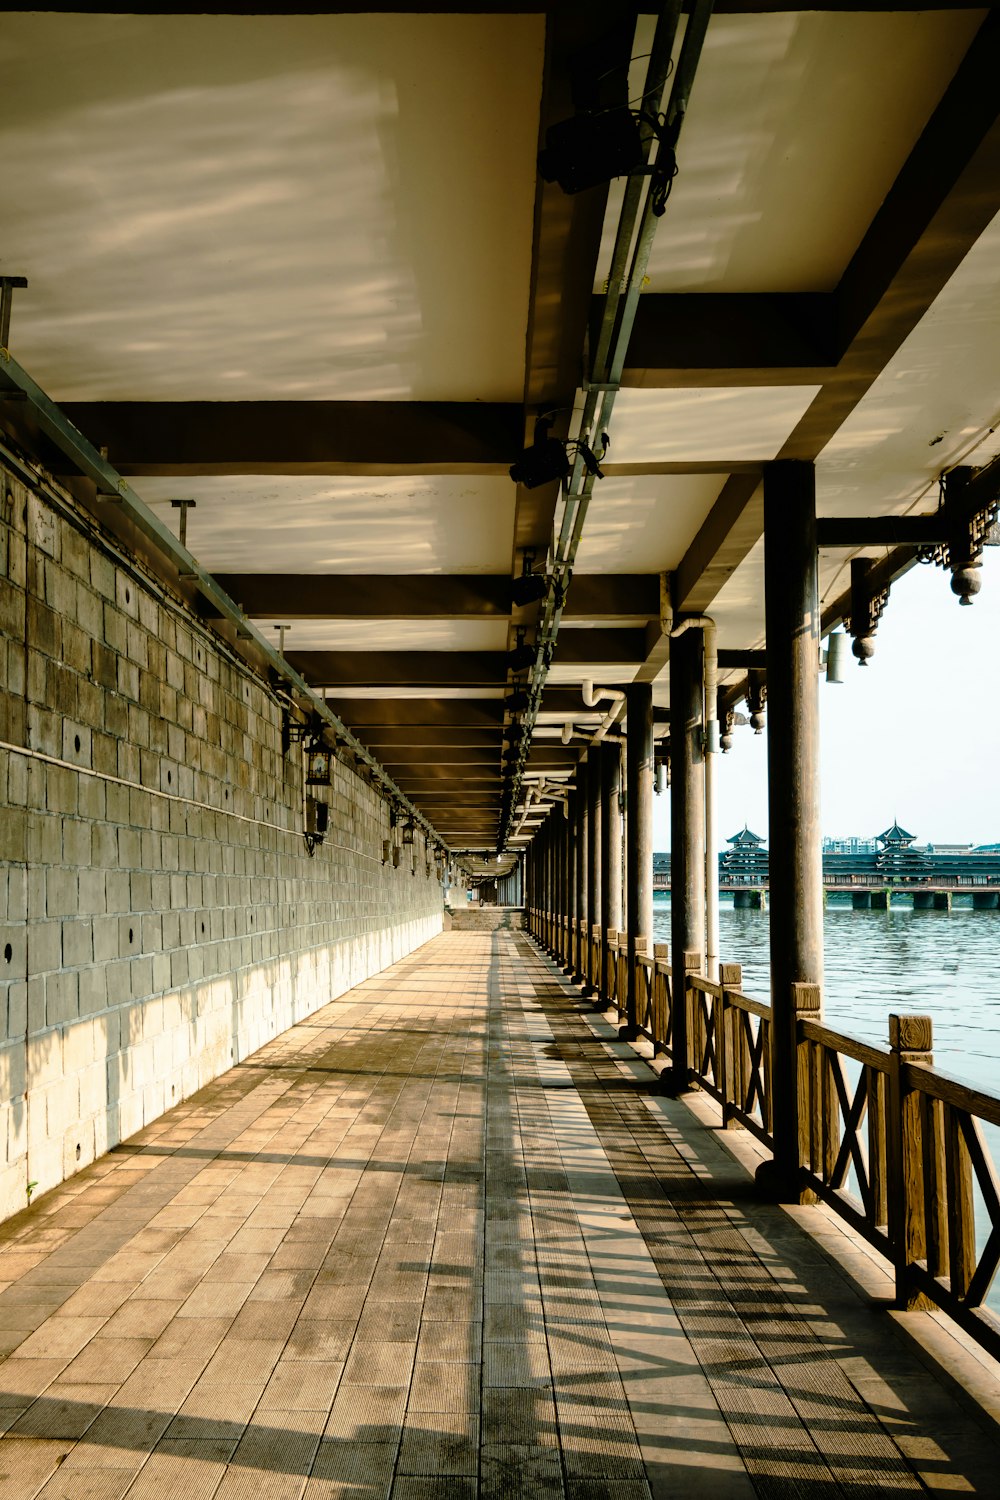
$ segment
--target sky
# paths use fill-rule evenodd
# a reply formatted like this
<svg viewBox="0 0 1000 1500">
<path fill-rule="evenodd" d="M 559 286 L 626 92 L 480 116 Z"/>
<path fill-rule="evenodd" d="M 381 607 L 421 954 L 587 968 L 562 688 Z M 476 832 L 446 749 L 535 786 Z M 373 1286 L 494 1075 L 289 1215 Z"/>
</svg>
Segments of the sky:
<svg viewBox="0 0 1000 1500">
<path fill-rule="evenodd" d="M 863 669 L 851 657 L 842 686 L 820 680 L 822 833 L 830 837 L 872 837 L 897 820 L 921 842 L 1000 842 L 1000 678 L 996 655 L 1000 642 L 1000 546 L 985 549 L 981 591 L 972 607 L 962 608 L 950 589 L 950 573 L 938 567 L 917 566 L 895 583 L 875 637 L 875 655 Z M 756 737 L 748 727 L 735 729 L 733 749 L 720 759 L 717 776 L 719 845 L 745 825 L 767 838 L 766 732 Z M 654 799 L 654 848 L 669 849 L 669 794 Z"/>
</svg>

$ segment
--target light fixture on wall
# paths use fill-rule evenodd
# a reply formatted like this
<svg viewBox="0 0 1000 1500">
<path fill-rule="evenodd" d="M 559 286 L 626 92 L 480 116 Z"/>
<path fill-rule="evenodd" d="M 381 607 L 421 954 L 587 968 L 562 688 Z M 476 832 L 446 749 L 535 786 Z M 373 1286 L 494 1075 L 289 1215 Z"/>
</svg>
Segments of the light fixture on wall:
<svg viewBox="0 0 1000 1500">
<path fill-rule="evenodd" d="M 328 828 L 329 816 L 329 808 L 327 804 L 307 795 L 305 802 L 305 816 L 304 839 L 308 851 L 311 857 L 317 846 L 322 845 Z"/>
<path fill-rule="evenodd" d="M 331 779 L 331 769 L 332 751 L 319 740 L 314 740 L 307 745 L 306 752 L 306 784 L 313 786 L 329 786 Z"/>
</svg>

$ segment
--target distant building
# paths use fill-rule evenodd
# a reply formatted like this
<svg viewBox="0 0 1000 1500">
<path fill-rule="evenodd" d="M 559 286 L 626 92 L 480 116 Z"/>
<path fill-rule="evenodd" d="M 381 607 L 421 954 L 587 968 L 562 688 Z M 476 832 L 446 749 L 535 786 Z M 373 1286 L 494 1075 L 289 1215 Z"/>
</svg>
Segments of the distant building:
<svg viewBox="0 0 1000 1500">
<path fill-rule="evenodd" d="M 874 853 L 878 850 L 875 839 L 865 839 L 857 837 L 839 838 L 841 839 L 826 838 L 822 839 L 822 849 L 823 853 L 851 854 Z"/>
<path fill-rule="evenodd" d="M 827 888 L 856 885 L 932 884 L 937 880 L 969 887 L 1000 885 L 1000 843 L 979 845 L 948 843 L 916 845 L 916 837 L 896 821 L 872 840 L 857 837 L 822 840 L 823 879 Z M 720 881 L 723 886 L 752 888 L 762 886 L 768 882 L 768 854 L 763 837 L 745 827 L 727 839 L 728 849 L 718 856 Z M 660 852 L 653 855 L 654 884 L 661 888 L 669 886 L 671 861 L 669 852 Z"/>
<path fill-rule="evenodd" d="M 726 840 L 730 847 L 720 858 L 720 880 L 724 883 L 753 886 L 761 883 L 768 878 L 768 854 L 764 846 L 764 839 L 753 832 L 745 825 L 743 830 Z"/>
</svg>

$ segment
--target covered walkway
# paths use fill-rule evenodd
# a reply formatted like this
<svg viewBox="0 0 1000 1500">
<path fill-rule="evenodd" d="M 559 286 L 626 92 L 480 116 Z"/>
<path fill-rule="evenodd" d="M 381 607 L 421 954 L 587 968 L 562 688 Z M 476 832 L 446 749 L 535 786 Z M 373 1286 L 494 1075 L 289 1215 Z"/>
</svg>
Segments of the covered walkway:
<svg viewBox="0 0 1000 1500">
<path fill-rule="evenodd" d="M 685 1104 L 655 1097 L 649 1065 L 615 1037 L 522 933 L 447 933 L 300 1024 L 4 1226 L 0 1310 L 0 1500 L 111 1500 L 362 1497 L 574 1496 L 573 1500 L 939 1493 L 996 1494 L 1000 1444 L 991 1418 L 827 1255 L 823 1241 L 845 1236 L 823 1210 L 770 1208 L 754 1200 L 743 1169 Z M 987 1367 L 952 1341 L 955 1375 L 989 1389 Z M 929 1315 L 916 1315 L 944 1351 L 950 1338 Z M 874 1271 L 863 1253 L 857 1263 L 871 1293 Z"/>
</svg>

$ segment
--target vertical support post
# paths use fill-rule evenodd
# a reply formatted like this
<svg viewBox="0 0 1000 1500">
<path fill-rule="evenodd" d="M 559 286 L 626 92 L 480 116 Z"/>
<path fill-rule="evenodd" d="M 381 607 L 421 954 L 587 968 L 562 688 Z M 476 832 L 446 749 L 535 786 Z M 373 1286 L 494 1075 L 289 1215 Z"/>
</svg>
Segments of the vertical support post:
<svg viewBox="0 0 1000 1500">
<path fill-rule="evenodd" d="M 558 847 L 559 827 L 557 806 L 550 814 L 544 826 L 546 831 L 546 871 L 547 913 L 544 934 L 544 943 L 551 953 L 554 949 L 554 937 L 558 895 L 558 871 L 556 853 Z"/>
<path fill-rule="evenodd" d="M 562 968 L 571 974 L 573 969 L 573 926 L 576 914 L 577 876 L 576 806 L 577 792 L 571 789 L 567 805 L 566 850 L 565 866 L 566 870 L 566 904 L 561 957 Z"/>
<path fill-rule="evenodd" d="M 573 978 L 576 982 L 585 983 L 586 978 L 585 947 L 585 930 L 587 921 L 588 899 L 588 840 L 589 818 L 588 795 L 585 763 L 580 763 L 577 773 L 575 836 L 576 850 L 576 927 L 572 961 Z"/>
<path fill-rule="evenodd" d="M 594 956 L 594 932 L 600 920 L 601 906 L 601 857 L 602 821 L 600 744 L 590 746 L 587 753 L 586 776 L 588 811 L 587 840 L 588 870 L 586 943 L 586 994 L 598 995 L 600 990 L 599 945 L 597 963 Z"/>
<path fill-rule="evenodd" d="M 801 1202 L 800 1115 L 809 1107 L 799 1092 L 796 985 L 822 986 L 823 969 L 823 895 L 820 836 L 818 671 L 820 636 L 814 466 L 806 461 L 779 461 L 764 466 L 766 664 L 769 714 L 768 733 L 770 929 L 772 1019 L 771 1061 L 774 1157 L 757 1171 L 760 1188 L 779 1201 Z"/>
<path fill-rule="evenodd" d="M 731 1129 L 739 1125 L 732 1115 L 737 1099 L 738 1056 L 736 1051 L 741 1041 L 733 1021 L 739 1017 L 728 1002 L 729 991 L 740 991 L 742 982 L 742 965 L 735 963 L 721 963 L 718 971 L 722 992 L 717 1011 L 715 1043 L 718 1075 L 717 1082 L 722 1101 L 723 1127 Z"/>
<path fill-rule="evenodd" d="M 634 1040 L 638 1034 L 638 988 L 637 955 L 647 953 L 652 942 L 653 914 L 653 846 L 652 807 L 654 768 L 652 686 L 648 683 L 632 683 L 626 689 L 627 725 L 626 767 L 627 791 L 626 848 L 627 884 L 627 988 L 625 1024 L 619 1031 L 623 1039 Z"/>
<path fill-rule="evenodd" d="M 607 1006 L 613 998 L 608 984 L 609 962 L 609 933 L 619 931 L 622 926 L 622 822 L 619 796 L 621 779 L 621 754 L 619 745 L 602 742 L 600 746 L 601 790 L 601 953 L 600 996 Z"/>
<path fill-rule="evenodd" d="M 889 1233 L 893 1251 L 897 1307 L 912 1311 L 928 1310 L 933 1304 L 925 1294 L 912 1288 L 907 1267 L 927 1256 L 927 1231 L 924 1197 L 924 1156 L 922 1140 L 920 1098 L 908 1085 L 905 1071 L 907 1063 L 916 1062 L 930 1066 L 933 1061 L 933 1032 L 931 1016 L 889 1014 L 890 1058 L 887 1149 Z"/>
<path fill-rule="evenodd" d="M 552 830 L 552 912 L 549 929 L 549 952 L 556 961 L 559 956 L 559 924 L 562 918 L 562 877 L 565 873 L 564 860 L 562 856 L 562 831 L 565 825 L 565 809 L 561 802 L 556 802 L 552 815 L 555 819 Z"/>
<path fill-rule="evenodd" d="M 690 1088 L 691 1052 L 683 963 L 685 954 L 705 951 L 705 891 L 703 737 L 703 630 L 693 627 L 671 642 L 670 668 L 671 818 L 671 950 L 673 955 L 671 1068 L 661 1073 L 661 1086 L 665 1092 L 680 1093 Z"/>
</svg>

